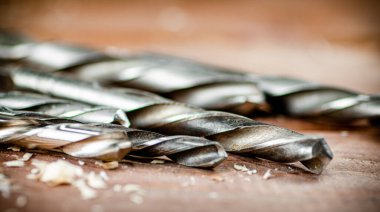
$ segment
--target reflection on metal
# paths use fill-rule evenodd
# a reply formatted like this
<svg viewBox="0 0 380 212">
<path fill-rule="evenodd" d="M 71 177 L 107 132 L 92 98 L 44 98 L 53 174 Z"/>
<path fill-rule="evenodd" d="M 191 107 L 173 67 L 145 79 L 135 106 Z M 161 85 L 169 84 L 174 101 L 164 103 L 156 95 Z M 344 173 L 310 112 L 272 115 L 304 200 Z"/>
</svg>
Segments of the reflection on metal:
<svg viewBox="0 0 380 212">
<path fill-rule="evenodd" d="M 50 98 L 48 97 L 36 94 L 19 92 L 9 92 L 7 93 L 0 93 L 0 105 L 17 110 L 23 110 L 39 112 L 49 115 L 58 117 L 65 118 L 87 123 L 110 123 L 119 124 L 127 127 L 131 125 L 125 114 L 122 110 L 109 107 L 97 106 L 92 106 L 81 103 L 66 100 Z"/>
<path fill-rule="evenodd" d="M 169 100 L 150 93 L 132 89 L 108 89 L 93 84 L 56 76 L 49 74 L 20 69 L 12 71 L 12 78 L 15 84 L 20 87 L 64 98 L 85 102 L 91 104 L 122 108 L 127 114 L 133 127 L 151 130 L 165 134 L 176 135 L 187 135 L 203 137 L 220 142 L 226 150 L 235 153 L 262 158 L 279 162 L 291 163 L 299 161 L 313 173 L 321 173 L 332 158 L 332 152 L 323 138 L 305 135 L 279 127 L 262 123 L 240 116 L 223 112 L 207 111 Z"/>
<path fill-rule="evenodd" d="M 19 57 L 24 65 L 27 64 L 42 70 L 49 71 L 65 70 L 80 67 L 75 71 L 82 80 L 116 82 L 126 86 L 133 87 L 158 93 L 167 97 L 207 109 L 221 110 L 228 111 L 240 114 L 248 114 L 260 107 L 264 106 L 264 96 L 255 84 L 250 82 L 242 82 L 236 79 L 231 75 L 216 77 L 212 74 L 210 75 L 202 71 L 195 63 L 190 67 L 172 60 L 166 60 L 145 55 L 126 58 L 122 60 L 94 50 L 67 44 L 50 42 L 48 43 L 36 43 L 30 48 L 23 51 L 23 57 Z M 10 49 L 14 49 L 18 46 L 33 43 L 16 34 L 12 37 L 10 32 L 2 35 L 4 45 L 0 45 L 0 52 L 3 52 L 4 56 L 0 56 L 8 61 L 13 58 L 6 56 Z M 7 45 L 5 41 L 14 39 L 13 45 Z"/>
<path fill-rule="evenodd" d="M 108 119 L 95 117 L 100 114 L 90 113 L 90 118 L 79 118 L 73 115 L 80 105 L 86 107 L 90 107 L 84 104 L 60 99 L 54 99 L 44 96 L 36 94 L 21 92 L 0 93 L 0 106 L 5 106 L 12 109 L 19 110 L 19 109 L 32 111 L 40 113 L 26 112 L 12 112 L 18 116 L 29 117 L 33 116 L 41 120 L 48 121 L 52 123 L 62 122 L 67 123 L 69 119 L 91 123 L 99 123 L 90 125 L 107 129 L 123 131 L 128 137 L 128 141 L 132 143 L 132 148 L 131 155 L 146 157 L 153 157 L 166 156 L 179 164 L 192 167 L 205 168 L 211 168 L 216 166 L 226 159 L 227 155 L 222 146 L 218 143 L 203 138 L 187 136 L 164 136 L 157 133 L 128 128 L 118 125 L 109 124 Z M 45 116 L 39 113 L 50 115 L 59 114 L 59 117 Z M 121 122 L 114 122 L 120 124 Z"/>
<path fill-rule="evenodd" d="M 80 158 L 93 158 L 103 160 L 121 160 L 131 149 L 132 145 L 127 136 L 122 130 L 103 128 L 86 124 L 74 123 L 61 119 L 57 119 L 33 113 L 19 113 L 0 107 L 0 143 L 8 145 L 17 145 L 26 148 L 35 148 L 53 151 L 60 151 L 72 156 Z"/>
<path fill-rule="evenodd" d="M 268 101 L 272 106 L 275 111 L 292 116 L 299 117 L 310 118 L 343 124 L 354 124 L 359 121 L 368 120 L 372 123 L 372 120 L 380 119 L 380 100 L 379 96 L 374 96 L 364 95 L 346 90 L 337 88 L 319 85 L 312 83 L 293 79 L 277 77 L 262 77 L 258 80 L 262 89 L 268 96 Z"/>
</svg>

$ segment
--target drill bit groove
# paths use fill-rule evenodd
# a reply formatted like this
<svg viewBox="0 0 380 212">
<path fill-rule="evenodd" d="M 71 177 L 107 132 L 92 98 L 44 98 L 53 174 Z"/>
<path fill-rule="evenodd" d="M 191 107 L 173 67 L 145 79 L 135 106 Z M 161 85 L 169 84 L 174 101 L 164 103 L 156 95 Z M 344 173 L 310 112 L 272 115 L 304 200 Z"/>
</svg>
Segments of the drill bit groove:
<svg viewBox="0 0 380 212">
<path fill-rule="evenodd" d="M 34 72 L 29 70 L 16 70 L 12 72 L 12 78 L 15 84 L 20 87 L 65 98 L 81 101 L 92 104 L 99 104 L 123 109 L 127 113 L 133 127 L 150 130 L 169 135 L 187 135 L 204 137 L 218 141 L 224 146 L 227 151 L 253 156 L 257 156 L 255 152 L 259 153 L 260 158 L 282 162 L 295 162 L 299 161 L 305 165 L 309 171 L 316 173 L 321 173 L 324 168 L 332 158 L 332 153 L 324 139 L 308 136 L 275 126 L 261 123 L 241 116 L 224 112 L 208 111 L 171 101 L 149 93 L 131 89 L 116 90 L 104 88 L 75 80 L 54 76 L 50 74 Z M 315 146 L 321 147 L 321 151 L 312 151 Z M 134 101 L 137 93 L 140 94 L 138 99 Z M 149 103 L 144 103 L 141 99 L 146 99 Z M 106 101 L 99 101 L 99 99 L 106 99 Z M 80 95 L 80 90 L 85 93 Z M 127 104 L 134 102 L 134 104 L 129 105 Z M 276 143 L 272 143 L 275 139 Z"/>
</svg>

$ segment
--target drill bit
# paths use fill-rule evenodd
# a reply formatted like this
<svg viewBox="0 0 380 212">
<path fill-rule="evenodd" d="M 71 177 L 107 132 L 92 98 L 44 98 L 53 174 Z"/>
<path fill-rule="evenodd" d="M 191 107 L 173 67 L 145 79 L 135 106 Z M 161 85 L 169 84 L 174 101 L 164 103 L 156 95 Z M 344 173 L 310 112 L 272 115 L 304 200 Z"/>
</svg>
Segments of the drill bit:
<svg viewBox="0 0 380 212">
<path fill-rule="evenodd" d="M 150 130 L 169 135 L 187 135 L 203 137 L 220 142 L 227 151 L 253 157 L 257 157 L 274 161 L 288 163 L 300 161 L 310 172 L 321 173 L 333 156 L 332 152 L 323 138 L 305 135 L 289 130 L 275 126 L 258 122 L 242 116 L 224 112 L 208 111 L 177 102 L 174 102 L 154 94 L 134 89 L 121 89 L 105 88 L 89 83 L 24 69 L 18 69 L 11 72 L 11 77 L 16 86 L 55 96 L 84 102 L 90 104 L 122 108 L 127 114 L 133 127 Z"/>
<path fill-rule="evenodd" d="M 76 114 L 78 105 L 85 105 L 77 102 L 55 99 L 37 94 L 18 92 L 0 93 L 0 106 L 6 107 L 17 111 L 17 116 L 30 117 L 37 116 L 40 119 L 48 120 L 54 123 L 58 121 L 68 122 L 68 119 L 89 123 L 97 122 L 96 124 L 92 124 L 97 127 L 122 130 L 128 135 L 128 140 L 133 143 L 130 155 L 143 157 L 160 157 L 165 156 L 177 163 L 188 167 L 211 168 L 216 166 L 226 159 L 227 155 L 223 148 L 219 143 L 198 137 L 191 136 L 166 136 L 153 132 L 127 128 L 125 126 L 110 124 L 107 119 L 99 119 L 96 117 L 94 122 L 91 118 L 83 119 L 83 118 L 78 119 L 77 116 L 60 115 L 56 118 L 48 115 L 61 114 L 62 111 L 64 114 Z M 31 113 L 32 112 L 18 111 L 21 109 L 39 113 Z M 47 114 L 48 116 L 45 117 L 39 113 Z M 94 116 L 98 114 L 90 114 Z M 70 108 L 74 110 L 70 111 Z"/>
<path fill-rule="evenodd" d="M 83 47 L 54 42 L 42 43 L 35 42 L 32 47 L 23 52 L 24 57 L 20 58 L 22 63 L 42 70 L 49 71 L 68 70 L 78 67 L 84 66 L 90 64 L 91 73 L 84 70 L 79 71 L 78 76 L 85 80 L 90 80 L 106 81 L 109 77 L 122 76 L 122 82 L 132 81 L 131 86 L 158 92 L 162 95 L 192 104 L 206 109 L 221 110 L 242 114 L 248 114 L 255 110 L 264 106 L 264 95 L 254 83 L 244 83 L 237 81 L 230 77 L 215 78 L 215 76 L 193 69 L 189 72 L 183 72 L 181 64 L 164 62 L 161 60 L 144 59 L 132 57 L 126 60 L 122 60 L 114 55 L 107 54 Z M 177 69 L 189 76 L 182 76 L 178 78 L 174 75 L 166 72 L 167 68 Z M 15 33 L 14 40 L 17 40 L 18 44 L 12 46 L 26 45 L 23 43 L 31 43 L 30 39 L 23 42 L 23 38 Z M 12 39 L 12 35 L 5 35 L 3 40 Z M 2 45 L 4 49 L 10 49 L 4 47 L 8 45 Z M 115 70 L 115 68 L 122 68 L 122 70 Z M 9 60 L 9 57 L 2 57 Z M 107 69 L 106 73 L 103 68 Z M 0 53 L 2 49 L 0 45 Z"/>
<path fill-rule="evenodd" d="M 66 100 L 50 98 L 48 97 L 29 93 L 29 94 L 18 92 L 9 92 L 5 93 L 0 93 L 0 105 L 10 108 L 14 110 L 24 110 L 40 112 L 48 115 L 75 120 L 80 122 L 89 123 L 110 123 L 119 124 L 127 127 L 130 126 L 130 123 L 124 112 L 122 110 L 109 107 L 97 106 L 92 106 L 81 103 Z"/>
<path fill-rule="evenodd" d="M 122 130 L 114 129 L 109 129 L 85 124 L 71 123 L 67 120 L 50 118 L 45 116 L 41 116 L 37 114 L 21 114 L 2 107 L 0 110 L 0 143 L 3 145 L 16 145 L 25 148 L 35 148 L 52 151 L 59 151 L 74 157 L 81 158 L 93 158 L 107 161 L 112 160 L 119 160 L 125 157 L 130 150 L 132 145 L 127 136 Z"/>
<path fill-rule="evenodd" d="M 250 74 L 209 65 L 182 58 L 159 54 L 122 55 L 118 58 L 100 54 L 93 50 L 77 47 L 68 46 L 64 44 L 52 43 L 43 44 L 34 43 L 34 48 L 39 49 L 36 55 L 45 54 L 42 52 L 50 52 L 49 56 L 52 60 L 30 54 L 23 61 L 28 64 L 36 64 L 41 68 L 52 71 L 63 70 L 73 72 L 82 80 L 106 82 L 128 87 L 140 89 L 160 94 L 169 98 L 208 109 L 224 110 L 239 114 L 246 115 L 254 110 L 263 108 L 262 102 L 263 98 L 260 92 L 257 92 L 256 85 L 264 92 L 273 112 L 285 114 L 290 116 L 329 121 L 330 123 L 347 124 L 354 124 L 363 120 L 377 127 L 380 117 L 380 103 L 378 97 L 350 91 L 343 89 L 326 86 L 300 80 L 273 76 L 263 76 L 256 74 Z M 7 52 L 10 46 L 30 45 L 31 41 L 22 37 L 21 35 L 4 33 L 2 41 L 6 45 L 0 45 L 0 51 Z M 99 55 L 96 60 L 86 60 L 95 54 Z M 24 55 L 33 52 L 28 48 L 24 48 Z M 53 65 L 54 61 L 62 61 L 61 66 Z M 77 52 L 81 52 L 81 56 L 76 56 Z M 72 58 L 67 60 L 62 58 Z"/>
<path fill-rule="evenodd" d="M 202 84 L 203 80 L 216 82 L 218 81 L 226 83 L 232 80 L 243 85 L 254 84 L 259 86 L 266 96 L 266 100 L 269 104 L 274 112 L 296 117 L 309 118 L 314 120 L 327 121 L 339 124 L 354 124 L 363 120 L 368 120 L 371 124 L 376 125 L 380 116 L 380 101 L 378 96 L 361 94 L 343 89 L 320 85 L 314 83 L 288 78 L 272 76 L 264 76 L 239 72 L 199 63 L 193 61 L 175 57 L 156 54 L 141 54 L 143 55 L 127 58 L 123 61 L 105 61 L 79 66 L 73 70 L 82 79 L 86 78 L 90 81 L 111 82 L 123 86 L 141 89 L 157 93 L 163 94 L 175 100 L 192 104 L 203 107 L 205 106 L 192 101 L 199 98 L 203 99 L 212 98 L 213 95 L 218 95 L 218 91 L 208 90 L 201 86 L 197 87 L 197 83 Z M 203 95 L 197 95 L 193 93 L 194 89 L 202 90 Z M 177 81 L 163 80 L 169 76 Z M 205 108 L 219 109 L 213 106 Z M 239 110 L 234 112 L 242 114 Z"/>
</svg>

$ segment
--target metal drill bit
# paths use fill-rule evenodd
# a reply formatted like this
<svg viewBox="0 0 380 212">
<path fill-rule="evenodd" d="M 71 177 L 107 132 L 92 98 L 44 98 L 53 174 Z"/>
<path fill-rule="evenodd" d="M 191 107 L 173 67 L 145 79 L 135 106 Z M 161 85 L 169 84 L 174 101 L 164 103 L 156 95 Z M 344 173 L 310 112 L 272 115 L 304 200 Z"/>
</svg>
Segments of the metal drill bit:
<svg viewBox="0 0 380 212">
<path fill-rule="evenodd" d="M 0 93 L 0 105 L 17 110 L 27 110 L 39 112 L 49 115 L 53 116 L 57 116 L 62 118 L 66 118 L 86 123 L 110 123 L 119 124 L 127 127 L 130 126 L 130 123 L 124 112 L 122 110 L 109 107 L 99 106 L 92 106 L 81 103 L 66 100 L 50 98 L 48 97 L 30 93 L 29 94 L 20 92 L 8 92 L 6 93 Z"/>
<path fill-rule="evenodd" d="M 86 124 L 71 123 L 66 120 L 51 119 L 45 116 L 40 116 L 37 114 L 21 114 L 7 109 L 1 108 L 0 113 L 0 144 L 5 145 L 15 145 L 27 148 L 35 148 L 53 151 L 60 151 L 77 158 L 93 158 L 103 160 L 119 160 L 125 157 L 130 150 L 132 145 L 124 131 L 117 129 L 111 129 L 94 126 Z"/>
<path fill-rule="evenodd" d="M 165 134 L 178 135 L 189 135 L 203 137 L 220 142 L 226 150 L 231 152 L 275 161 L 288 163 L 300 161 L 308 170 L 314 173 L 321 173 L 332 158 L 332 152 L 323 138 L 305 135 L 279 127 L 258 122 L 241 116 L 224 112 L 208 111 L 198 108 L 191 107 L 181 103 L 171 101 L 151 93 L 133 89 L 120 89 L 104 88 L 93 84 L 24 69 L 12 71 L 11 77 L 16 85 L 20 87 L 56 96 L 85 102 L 90 104 L 111 106 L 123 109 L 127 114 L 133 127 L 152 130 Z"/>
<path fill-rule="evenodd" d="M 379 96 L 373 95 L 367 95 L 343 89 L 328 86 L 320 85 L 314 83 L 282 77 L 258 77 L 253 80 L 257 81 L 264 92 L 266 93 L 268 102 L 276 112 L 285 114 L 296 117 L 307 118 L 311 118 L 317 120 L 323 120 L 333 122 L 340 124 L 354 124 L 358 122 L 367 120 L 375 126 L 375 120 L 380 119 L 380 100 Z"/>
<path fill-rule="evenodd" d="M 219 143 L 202 138 L 189 136 L 165 136 L 157 133 L 128 128 L 121 126 L 110 124 L 107 119 L 101 119 L 95 118 L 96 122 L 103 124 L 93 124 L 98 127 L 123 130 L 128 135 L 128 139 L 132 144 L 131 155 L 145 157 L 153 157 L 166 156 L 176 163 L 190 167 L 207 168 L 215 167 L 226 159 L 227 155 L 223 148 Z M 40 113 L 51 115 L 62 112 L 62 106 L 65 114 L 76 113 L 77 106 L 82 104 L 70 101 L 58 99 L 54 99 L 44 96 L 30 93 L 20 92 L 11 92 L 7 93 L 0 93 L 0 106 L 5 106 L 12 109 L 19 110 L 31 110 L 39 113 L 35 113 L 22 111 L 17 111 L 17 115 L 25 117 L 37 116 L 40 119 L 47 120 L 50 122 L 66 122 L 70 119 L 75 120 L 79 119 L 75 116 L 60 116 L 56 118 L 51 116 L 43 116 Z M 92 119 L 84 119 L 82 118 L 78 121 L 93 123 Z M 71 107 L 74 111 L 69 111 Z M 62 117 L 66 119 L 58 118 Z"/>
<path fill-rule="evenodd" d="M 190 72 L 183 72 L 184 67 L 179 64 L 170 62 L 170 60 L 153 60 L 150 58 L 142 60 L 142 57 L 132 57 L 124 60 L 90 49 L 66 44 L 49 42 L 51 43 L 34 43 L 33 48 L 28 49 L 29 54 L 24 51 L 28 56 L 23 57 L 22 63 L 47 71 L 55 71 L 83 66 L 87 64 L 93 64 L 88 67 L 91 71 L 87 72 L 87 67 L 80 69 L 78 76 L 85 80 L 89 80 L 108 81 L 116 76 L 120 78 L 111 81 L 128 82 L 128 85 L 157 92 L 162 95 L 192 104 L 207 109 L 222 110 L 242 114 L 247 114 L 264 105 L 264 96 L 255 84 L 251 83 L 244 83 L 237 81 L 230 77 L 214 78 L 216 77 L 203 72 L 200 74 L 195 65 Z M 177 69 L 188 76 L 175 77 L 177 76 L 166 72 L 166 68 L 173 69 Z M 16 34 L 14 36 L 20 46 L 24 43 L 22 38 Z M 9 35 L 2 39 L 9 40 L 13 37 Z M 29 39 L 24 42 L 29 43 Z"/>
<path fill-rule="evenodd" d="M 99 62 L 78 67 L 74 70 L 81 79 L 86 78 L 91 81 L 106 81 L 116 83 L 123 86 L 134 87 L 153 92 L 164 94 L 172 99 L 188 103 L 194 103 L 194 100 L 199 98 L 206 99 L 218 94 L 216 90 L 205 90 L 203 86 L 197 87 L 197 83 L 202 84 L 204 80 L 218 82 L 227 82 L 232 80 L 243 85 L 256 84 L 263 90 L 266 95 L 266 99 L 274 112 L 286 114 L 291 116 L 309 118 L 316 120 L 321 120 L 343 124 L 353 124 L 362 120 L 368 120 L 375 126 L 380 116 L 380 101 L 378 96 L 373 96 L 361 94 L 343 89 L 320 85 L 313 83 L 289 78 L 270 76 L 263 76 L 233 71 L 199 63 L 193 61 L 175 57 L 156 54 L 141 54 L 143 55 L 128 58 L 123 61 L 109 61 Z M 194 89 L 202 90 L 204 95 L 197 95 L 193 93 Z M 169 76 L 175 80 L 163 80 Z M 203 106 L 203 105 L 196 103 L 196 105 Z M 233 111 L 238 113 L 241 111 Z"/>
</svg>

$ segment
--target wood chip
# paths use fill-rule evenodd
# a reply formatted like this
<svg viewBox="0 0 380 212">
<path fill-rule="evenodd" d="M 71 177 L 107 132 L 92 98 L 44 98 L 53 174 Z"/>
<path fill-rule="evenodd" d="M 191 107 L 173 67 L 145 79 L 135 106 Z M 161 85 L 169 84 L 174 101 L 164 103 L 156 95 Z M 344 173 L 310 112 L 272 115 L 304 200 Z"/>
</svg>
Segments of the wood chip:
<svg viewBox="0 0 380 212">
<path fill-rule="evenodd" d="M 208 194 L 208 198 L 213 199 L 217 199 L 219 197 L 218 193 L 214 192 L 211 192 Z"/>
<path fill-rule="evenodd" d="M 6 148 L 15 152 L 19 152 L 20 151 L 20 147 L 14 146 Z"/>
<path fill-rule="evenodd" d="M 110 170 L 118 168 L 119 164 L 118 161 L 104 162 L 96 161 L 95 164 L 96 165 L 101 167 L 105 169 L 109 169 Z"/>
<path fill-rule="evenodd" d="M 116 192 L 121 192 L 123 187 L 121 186 L 123 185 L 117 184 L 113 186 L 113 190 Z"/>
<path fill-rule="evenodd" d="M 130 201 L 134 203 L 135 204 L 139 205 L 143 203 L 143 198 L 142 196 L 137 194 L 134 194 L 130 196 Z"/>
<path fill-rule="evenodd" d="M 34 155 L 31 153 L 25 153 L 22 158 L 18 159 L 20 160 L 23 161 L 27 161 Z"/>
<path fill-rule="evenodd" d="M 101 171 L 99 174 L 102 178 L 103 180 L 108 181 L 109 179 L 109 177 L 105 171 Z"/>
<path fill-rule="evenodd" d="M 164 160 L 160 160 L 154 159 L 156 160 L 153 160 L 149 163 L 154 164 L 163 164 L 166 162 Z"/>
<path fill-rule="evenodd" d="M 97 197 L 97 192 L 93 189 L 88 186 L 87 185 L 83 179 L 82 179 L 74 182 L 73 185 L 77 188 L 78 188 L 81 193 L 82 198 L 85 200 L 93 199 Z"/>
<path fill-rule="evenodd" d="M 268 169 L 263 176 L 263 179 L 267 180 L 268 179 L 272 177 L 271 171 L 272 170 Z"/>
<path fill-rule="evenodd" d="M 123 192 L 126 193 L 137 193 L 141 195 L 145 194 L 145 191 L 139 186 L 141 185 L 133 184 L 126 184 L 123 188 Z"/>
<path fill-rule="evenodd" d="M 26 196 L 22 195 L 21 195 L 17 197 L 16 202 L 16 206 L 20 208 L 21 208 L 26 206 L 28 201 Z"/>
<path fill-rule="evenodd" d="M 4 175 L 5 174 L 0 173 L 0 190 L 1 196 L 5 199 L 9 198 L 11 194 L 11 189 L 12 187 L 10 179 Z"/>
<path fill-rule="evenodd" d="M 44 170 L 41 170 L 41 174 L 40 181 L 47 183 L 52 186 L 56 186 L 62 184 L 71 184 L 78 178 L 82 176 L 83 176 L 83 172 L 82 168 L 74 165 L 70 163 L 63 160 L 58 160 L 58 161 L 50 163 L 46 166 Z"/>
<path fill-rule="evenodd" d="M 3 162 L 4 166 L 9 167 L 23 167 L 25 164 L 25 162 L 20 160 L 13 160 L 9 161 Z"/>
<path fill-rule="evenodd" d="M 224 181 L 224 178 L 223 178 L 219 176 L 213 176 L 210 178 L 214 181 L 220 182 Z"/>
<path fill-rule="evenodd" d="M 249 169 L 244 165 L 234 164 L 234 169 L 238 170 L 239 171 L 245 172 L 250 175 L 258 173 L 257 172 L 257 170 L 255 169 Z"/>
<path fill-rule="evenodd" d="M 101 176 L 96 174 L 95 172 L 91 171 L 87 176 L 86 178 L 87 180 L 88 185 L 93 188 L 98 189 L 103 189 L 107 187 L 107 186 L 102 177 Z"/>
<path fill-rule="evenodd" d="M 239 171 L 242 171 L 245 172 L 250 170 L 244 165 L 234 164 L 234 169 L 235 169 Z"/>
</svg>

